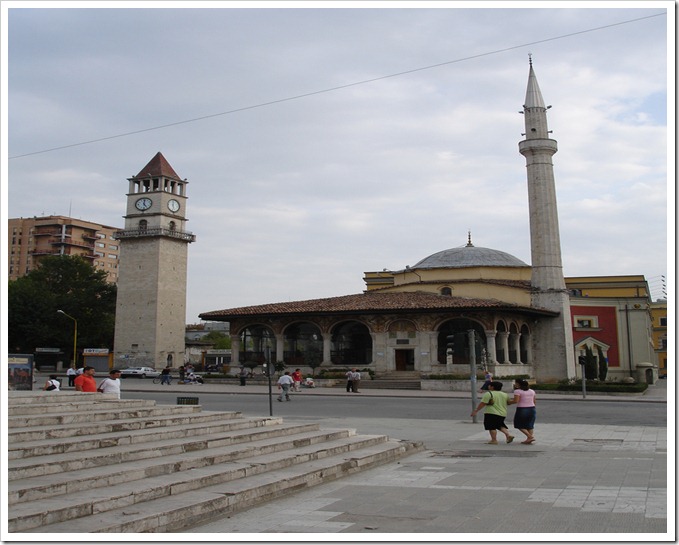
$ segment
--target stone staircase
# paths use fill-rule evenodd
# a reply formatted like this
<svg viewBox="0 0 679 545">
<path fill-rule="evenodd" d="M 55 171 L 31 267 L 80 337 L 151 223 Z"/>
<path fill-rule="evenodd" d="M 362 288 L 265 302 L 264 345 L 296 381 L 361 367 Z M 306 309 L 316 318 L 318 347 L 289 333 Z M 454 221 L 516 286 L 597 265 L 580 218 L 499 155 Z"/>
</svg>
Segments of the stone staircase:
<svg viewBox="0 0 679 545">
<path fill-rule="evenodd" d="M 10 532 L 68 533 L 115 532 L 173 532 L 287 494 L 383 464 L 422 449 L 422 444 L 389 439 L 385 436 L 357 435 L 353 429 L 321 429 L 319 424 L 289 424 L 277 417 L 243 417 L 240 413 L 204 411 L 197 405 L 160 405 L 148 400 L 119 400 L 110 394 L 66 392 L 12 392 L 8 396 L 8 528 Z"/>
</svg>

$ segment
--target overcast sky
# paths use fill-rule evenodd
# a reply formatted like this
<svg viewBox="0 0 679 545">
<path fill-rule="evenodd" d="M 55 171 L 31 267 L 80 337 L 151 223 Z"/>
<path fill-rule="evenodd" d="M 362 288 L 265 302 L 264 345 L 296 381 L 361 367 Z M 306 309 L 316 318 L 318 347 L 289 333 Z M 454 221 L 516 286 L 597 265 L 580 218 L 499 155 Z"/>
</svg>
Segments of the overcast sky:
<svg viewBox="0 0 679 545">
<path fill-rule="evenodd" d="M 3 216 L 12 217 L 58 214 L 122 228 L 128 182 L 160 150 L 181 178 L 188 178 L 187 229 L 198 237 L 189 247 L 187 321 L 195 324 L 202 312 L 249 305 L 362 293 L 364 271 L 402 269 L 440 250 L 465 245 L 469 229 L 475 246 L 502 250 L 531 263 L 525 160 L 518 152 L 530 55 L 548 110 L 548 123 L 560 148 L 554 160 L 565 276 L 645 274 L 656 297 L 661 295 L 661 276 L 673 272 L 674 238 L 668 239 L 668 201 L 674 204 L 674 156 L 674 110 L 667 114 L 667 94 L 674 101 L 674 2 L 612 3 L 509 3 L 425 3 L 341 2 L 332 9 L 307 1 L 302 10 L 281 2 L 254 9 L 255 3 L 189 3 L 185 9 L 149 9 L 164 3 L 73 3 L 75 9 L 57 3 L 3 2 L 3 106 L 9 113 L 3 116 Z"/>
</svg>

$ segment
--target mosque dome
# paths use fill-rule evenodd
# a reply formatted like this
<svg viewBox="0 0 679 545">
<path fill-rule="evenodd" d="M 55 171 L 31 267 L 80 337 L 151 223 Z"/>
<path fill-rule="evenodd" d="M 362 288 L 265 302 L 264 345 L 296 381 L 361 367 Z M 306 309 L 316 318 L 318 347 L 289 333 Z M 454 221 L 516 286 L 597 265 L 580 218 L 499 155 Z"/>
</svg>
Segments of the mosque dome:
<svg viewBox="0 0 679 545">
<path fill-rule="evenodd" d="M 431 255 L 423 259 L 409 269 L 459 268 L 482 267 L 528 267 L 530 266 L 517 258 L 505 252 L 488 248 L 476 247 L 469 243 L 465 246 L 457 247 L 441 251 Z"/>
</svg>

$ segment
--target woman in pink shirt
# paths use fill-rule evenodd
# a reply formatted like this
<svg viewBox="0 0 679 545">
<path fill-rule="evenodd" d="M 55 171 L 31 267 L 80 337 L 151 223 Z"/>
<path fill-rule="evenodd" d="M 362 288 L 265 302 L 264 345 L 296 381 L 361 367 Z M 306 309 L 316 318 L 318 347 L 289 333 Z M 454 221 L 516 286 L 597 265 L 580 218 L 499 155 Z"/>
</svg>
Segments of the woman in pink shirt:
<svg viewBox="0 0 679 545">
<path fill-rule="evenodd" d="M 517 406 L 514 418 L 514 427 L 520 431 L 526 436 L 526 440 L 521 444 L 531 444 L 535 442 L 533 433 L 536 414 L 535 402 L 536 398 L 535 391 L 530 388 L 528 382 L 523 379 L 517 379 L 514 384 L 514 398 L 510 403 Z"/>
</svg>

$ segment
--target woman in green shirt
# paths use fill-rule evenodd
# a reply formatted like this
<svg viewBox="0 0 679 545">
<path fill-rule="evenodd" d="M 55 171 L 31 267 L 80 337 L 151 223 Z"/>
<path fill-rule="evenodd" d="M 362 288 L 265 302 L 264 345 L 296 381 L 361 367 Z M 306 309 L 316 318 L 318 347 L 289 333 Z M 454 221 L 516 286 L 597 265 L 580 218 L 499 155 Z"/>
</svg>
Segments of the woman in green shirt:
<svg viewBox="0 0 679 545">
<path fill-rule="evenodd" d="M 506 443 L 511 443 L 514 438 L 509 432 L 504 420 L 507 415 L 507 406 L 513 403 L 513 399 L 510 400 L 508 395 L 501 391 L 503 384 L 497 381 L 493 381 L 488 385 L 488 390 L 482 397 L 481 401 L 476 409 L 472 411 L 471 416 L 475 416 L 479 411 L 485 407 L 484 416 L 484 429 L 488 430 L 491 438 L 488 444 L 498 444 L 497 437 L 497 429 L 506 436 Z"/>
</svg>

